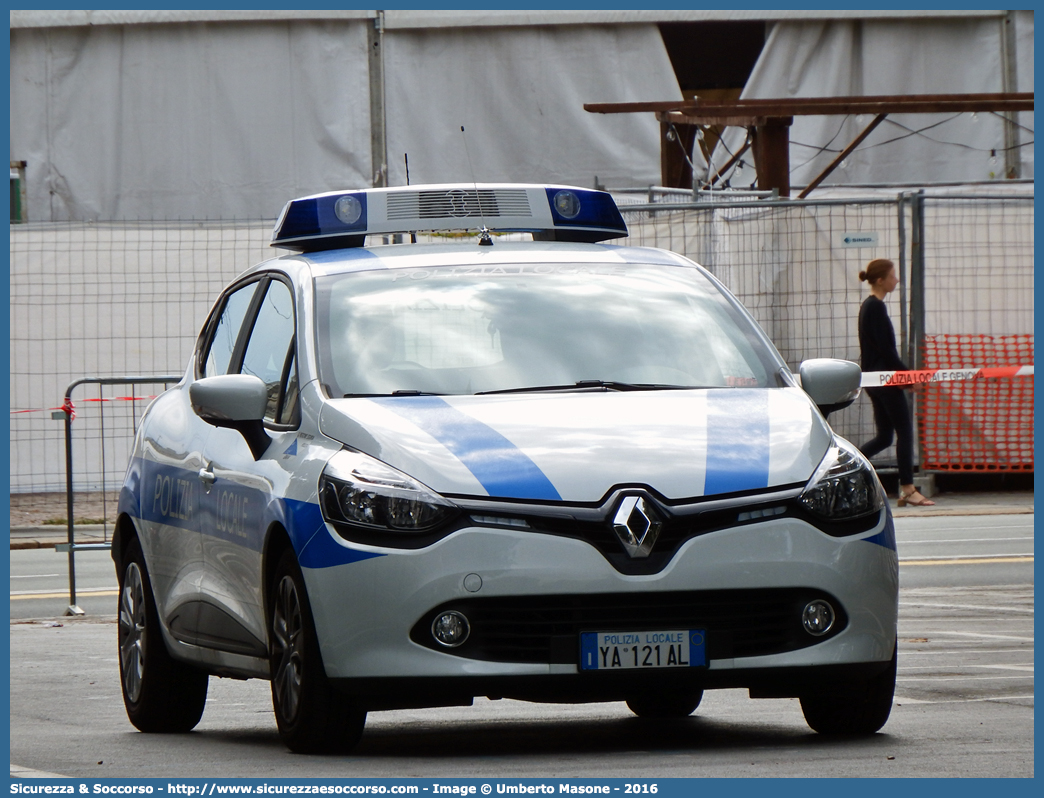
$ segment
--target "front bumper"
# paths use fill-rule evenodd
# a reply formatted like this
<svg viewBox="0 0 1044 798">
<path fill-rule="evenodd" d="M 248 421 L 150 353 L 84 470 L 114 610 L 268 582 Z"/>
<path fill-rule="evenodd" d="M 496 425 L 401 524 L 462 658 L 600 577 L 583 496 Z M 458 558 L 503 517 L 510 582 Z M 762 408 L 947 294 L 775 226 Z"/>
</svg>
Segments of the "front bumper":
<svg viewBox="0 0 1044 798">
<path fill-rule="evenodd" d="M 407 677 L 332 679 L 334 687 L 370 711 L 449 706 L 470 706 L 476 696 L 562 704 L 621 701 L 645 694 L 671 693 L 683 695 L 711 689 L 740 688 L 749 690 L 750 698 L 793 698 L 809 693 L 821 693 L 826 685 L 841 684 L 854 687 L 888 670 L 892 662 L 887 661 L 838 665 L 686 670 L 558 674 L 526 676 Z"/>
<path fill-rule="evenodd" d="M 338 545 L 382 555 L 326 568 L 303 569 L 327 674 L 346 692 L 367 696 L 382 706 L 399 699 L 406 706 L 461 703 L 465 695 L 543 696 L 543 700 L 610 700 L 652 680 L 665 686 L 748 687 L 767 694 L 798 694 L 797 685 L 819 678 L 862 678 L 889 664 L 896 637 L 898 562 L 894 548 L 890 514 L 884 509 L 876 528 L 849 538 L 831 537 L 801 519 L 781 518 L 705 534 L 687 541 L 661 572 L 632 576 L 620 573 L 593 546 L 581 540 L 526 531 L 468 527 L 420 550 L 376 549 L 337 541 Z M 755 606 L 747 606 L 745 618 L 731 626 L 712 619 L 702 625 L 707 629 L 708 665 L 702 668 L 591 673 L 578 669 L 579 631 L 654 631 L 679 628 L 679 616 L 665 617 L 659 600 L 669 596 L 763 597 L 764 612 L 771 610 L 775 596 L 814 595 L 832 596 L 841 611 L 844 628 L 825 639 L 798 640 L 789 629 L 790 640 L 760 649 L 742 645 L 745 630 L 765 614 Z M 514 607 L 524 621 L 536 606 L 554 606 L 560 598 L 572 606 L 589 604 L 599 596 L 628 611 L 624 621 L 605 616 L 580 617 L 554 629 L 544 657 L 540 644 L 513 662 L 510 656 L 462 648 L 441 650 L 423 637 L 433 610 L 448 607 Z M 493 626 L 509 624 L 510 615 L 488 615 Z M 714 613 L 729 612 L 730 603 L 720 600 Z"/>
</svg>

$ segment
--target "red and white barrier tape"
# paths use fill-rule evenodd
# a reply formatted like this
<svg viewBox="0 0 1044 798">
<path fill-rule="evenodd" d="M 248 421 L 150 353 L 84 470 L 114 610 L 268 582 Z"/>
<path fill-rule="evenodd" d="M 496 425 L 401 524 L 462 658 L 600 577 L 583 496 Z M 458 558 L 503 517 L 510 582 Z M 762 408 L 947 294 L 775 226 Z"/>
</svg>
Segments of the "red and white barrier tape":
<svg viewBox="0 0 1044 798">
<path fill-rule="evenodd" d="M 961 369 L 936 369 L 896 371 L 862 372 L 861 387 L 884 387 L 916 385 L 929 383 L 1029 376 L 1033 376 L 1034 366 L 992 367 Z"/>
<path fill-rule="evenodd" d="M 11 410 L 11 415 L 42 412 L 63 411 L 69 416 L 70 420 L 75 419 L 76 415 L 75 408 L 70 398 L 66 398 L 62 406 L 58 407 Z M 142 401 L 150 401 L 156 398 L 155 394 L 150 396 L 125 396 L 98 398 L 86 398 L 79 401 L 89 403 L 125 401 L 135 402 Z"/>
<path fill-rule="evenodd" d="M 914 385 L 938 382 L 959 381 L 980 379 L 1033 376 L 1034 366 L 1015 366 L 1011 367 L 990 367 L 966 369 L 916 370 L 904 371 L 862 372 L 860 387 L 886 387 Z M 63 406 L 55 408 L 14 410 L 10 411 L 12 415 L 19 414 L 52 411 L 64 411 L 71 419 L 75 419 L 75 409 L 71 400 L 66 399 Z M 87 402 L 138 401 L 151 401 L 156 396 L 122 396 L 107 398 L 88 398 L 80 401 Z"/>
</svg>

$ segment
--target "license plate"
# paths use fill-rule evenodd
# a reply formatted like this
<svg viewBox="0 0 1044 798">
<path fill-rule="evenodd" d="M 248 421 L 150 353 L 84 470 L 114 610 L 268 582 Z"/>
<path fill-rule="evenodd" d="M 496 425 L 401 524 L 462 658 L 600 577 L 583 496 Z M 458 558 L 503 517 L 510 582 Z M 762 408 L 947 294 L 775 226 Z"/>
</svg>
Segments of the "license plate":
<svg viewBox="0 0 1044 798">
<path fill-rule="evenodd" d="M 648 632 L 581 632 L 581 670 L 610 670 L 656 668 L 693 667 L 705 667 L 705 632 L 701 630 L 676 630 Z"/>
</svg>

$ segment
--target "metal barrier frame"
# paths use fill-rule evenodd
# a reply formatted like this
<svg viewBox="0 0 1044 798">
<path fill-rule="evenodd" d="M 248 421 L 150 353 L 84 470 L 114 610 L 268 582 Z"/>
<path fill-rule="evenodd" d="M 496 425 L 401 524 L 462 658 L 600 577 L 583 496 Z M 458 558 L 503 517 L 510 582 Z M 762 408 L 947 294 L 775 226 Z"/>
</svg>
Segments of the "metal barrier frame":
<svg viewBox="0 0 1044 798">
<path fill-rule="evenodd" d="M 81 385 L 93 384 L 101 386 L 116 385 L 163 384 L 165 388 L 182 380 L 184 375 L 163 375 L 159 376 L 132 376 L 97 378 L 83 378 L 75 381 L 68 386 L 65 392 L 63 406 L 65 429 L 67 513 L 67 543 L 56 545 L 56 553 L 68 552 L 69 590 L 69 606 L 64 614 L 77 616 L 86 614 L 77 604 L 76 597 L 75 556 L 76 551 L 93 550 L 111 550 L 111 543 L 76 544 L 75 536 L 73 474 L 72 420 L 72 395 L 74 390 Z"/>
<path fill-rule="evenodd" d="M 896 229 L 898 240 L 897 267 L 899 325 L 905 361 L 914 369 L 923 368 L 925 338 L 927 331 L 926 257 L 932 245 L 925 228 L 926 206 L 938 202 L 972 202 L 993 201 L 1034 204 L 1034 193 L 990 193 L 989 188 L 993 183 L 981 184 L 981 190 L 970 193 L 928 193 L 925 187 L 900 192 L 894 197 L 837 198 L 827 199 L 792 199 L 775 196 L 761 199 L 746 197 L 733 201 L 713 199 L 714 192 L 705 192 L 708 198 L 681 202 L 677 198 L 687 190 L 649 189 L 649 202 L 619 205 L 625 219 L 631 215 L 648 214 L 651 218 L 658 213 L 676 211 L 708 211 L 745 209 L 771 211 L 804 207 L 868 205 L 893 205 L 896 209 Z M 933 474 L 919 467 L 925 460 L 923 442 L 917 434 L 917 462 L 919 475 Z M 919 410 L 916 392 L 911 398 L 911 415 L 915 419 Z M 893 472 L 895 468 L 887 467 L 878 471 Z M 1032 185 L 1032 181 L 1020 180 L 1015 182 Z M 661 195 L 666 198 L 656 202 L 653 197 Z"/>
</svg>

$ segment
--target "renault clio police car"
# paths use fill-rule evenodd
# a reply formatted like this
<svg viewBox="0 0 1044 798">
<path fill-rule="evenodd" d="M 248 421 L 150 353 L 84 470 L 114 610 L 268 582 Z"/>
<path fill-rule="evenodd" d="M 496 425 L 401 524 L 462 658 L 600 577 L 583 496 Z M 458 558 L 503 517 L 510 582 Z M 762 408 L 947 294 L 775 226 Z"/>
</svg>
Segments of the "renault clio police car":
<svg viewBox="0 0 1044 798">
<path fill-rule="evenodd" d="M 120 674 L 127 715 L 141 731 L 188 731 L 202 716 L 210 676 L 269 679 L 279 734 L 292 751 L 345 751 L 360 739 L 367 711 L 470 704 L 476 695 L 551 702 L 623 701 L 642 718 L 684 717 L 695 710 L 706 688 L 748 688 L 751 697 L 798 697 L 809 726 L 824 734 L 873 734 L 888 718 L 895 682 L 898 566 L 892 518 L 873 469 L 851 444 L 833 434 L 824 416 L 858 395 L 859 367 L 846 361 L 808 360 L 794 374 L 740 303 L 707 270 L 672 252 L 602 243 L 628 234 L 610 194 L 571 187 L 487 184 L 408 187 L 326 193 L 290 201 L 274 227 L 272 245 L 292 252 L 247 270 L 221 293 L 202 330 L 182 382 L 153 401 L 140 424 L 121 496 L 112 552 L 118 574 Z M 368 237 L 454 229 L 480 233 L 462 242 L 365 246 Z"/>
</svg>

